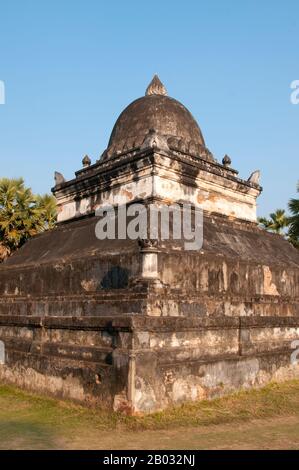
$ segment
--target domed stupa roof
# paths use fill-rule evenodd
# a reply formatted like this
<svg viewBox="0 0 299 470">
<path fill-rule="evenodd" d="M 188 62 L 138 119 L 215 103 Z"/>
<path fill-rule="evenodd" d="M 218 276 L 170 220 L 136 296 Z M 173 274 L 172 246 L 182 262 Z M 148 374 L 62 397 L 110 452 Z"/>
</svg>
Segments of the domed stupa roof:
<svg viewBox="0 0 299 470">
<path fill-rule="evenodd" d="M 156 74 L 148 87 L 145 96 L 134 101 L 121 113 L 116 122 L 112 131 L 107 149 L 103 156 L 104 159 L 131 149 L 140 147 L 149 133 L 153 132 L 164 138 L 169 149 L 178 150 L 188 154 L 199 156 L 203 154 L 206 159 L 214 159 L 206 148 L 203 136 L 197 122 L 187 108 L 178 101 L 168 96 L 166 89 Z"/>
</svg>

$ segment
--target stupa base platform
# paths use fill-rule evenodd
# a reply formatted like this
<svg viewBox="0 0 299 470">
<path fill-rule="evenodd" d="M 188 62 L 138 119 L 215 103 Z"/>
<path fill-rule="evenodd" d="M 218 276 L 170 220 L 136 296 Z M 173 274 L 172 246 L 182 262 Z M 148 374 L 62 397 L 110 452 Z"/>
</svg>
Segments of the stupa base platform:
<svg viewBox="0 0 299 470">
<path fill-rule="evenodd" d="M 299 318 L 283 317 L 233 317 L 197 318 L 129 316 L 118 317 L 26 317 L 0 316 L 1 339 L 5 339 L 7 362 L 0 367 L 0 380 L 33 391 L 132 414 L 153 412 L 183 402 L 221 396 L 241 389 L 262 386 L 272 381 L 281 381 L 299 377 L 299 366 L 291 363 L 292 341 L 298 338 Z"/>
</svg>

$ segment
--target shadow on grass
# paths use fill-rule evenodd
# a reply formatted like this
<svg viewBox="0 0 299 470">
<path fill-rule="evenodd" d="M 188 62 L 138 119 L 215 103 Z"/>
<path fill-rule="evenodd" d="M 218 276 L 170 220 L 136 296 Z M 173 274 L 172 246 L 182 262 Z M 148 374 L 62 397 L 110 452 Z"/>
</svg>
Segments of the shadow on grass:
<svg viewBox="0 0 299 470">
<path fill-rule="evenodd" d="M 41 425 L 33 421 L 27 420 L 19 421 L 15 420 L 11 421 L 0 420 L 0 450 L 12 450 L 35 449 L 50 449 L 57 448 L 58 436 L 47 426 Z"/>
</svg>

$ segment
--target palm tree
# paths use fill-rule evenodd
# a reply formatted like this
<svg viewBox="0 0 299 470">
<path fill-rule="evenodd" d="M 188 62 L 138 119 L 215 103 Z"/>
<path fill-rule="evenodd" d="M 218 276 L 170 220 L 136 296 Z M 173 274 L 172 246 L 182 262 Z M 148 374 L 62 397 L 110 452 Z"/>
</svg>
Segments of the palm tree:
<svg viewBox="0 0 299 470">
<path fill-rule="evenodd" d="M 0 261 L 7 257 L 13 251 L 20 247 L 29 238 L 43 231 L 54 227 L 56 218 L 56 205 L 54 197 L 48 195 L 42 196 L 35 196 L 30 189 L 25 187 L 23 178 L 15 179 L 2 178 L 0 181 Z"/>
<path fill-rule="evenodd" d="M 57 218 L 57 207 L 55 198 L 50 195 L 46 194 L 42 196 L 38 195 L 36 199 L 36 206 L 41 212 L 41 216 L 43 223 L 43 229 L 45 230 L 52 229 L 55 227 Z"/>
<path fill-rule="evenodd" d="M 289 217 L 290 226 L 288 234 L 289 239 L 294 245 L 295 246 L 299 248 L 299 199 L 298 199 L 292 198 L 294 199 L 291 199 L 288 205 L 289 209 L 291 213 L 292 214 L 290 218 Z M 299 182 L 297 185 L 297 192 L 299 192 Z"/>
<path fill-rule="evenodd" d="M 263 217 L 259 218 L 258 217 L 258 221 L 262 227 L 268 230 L 282 235 L 284 233 L 284 229 L 289 226 L 289 219 L 286 214 L 285 211 L 286 210 L 278 209 L 275 212 L 270 214 L 270 219 L 264 218 Z"/>
</svg>

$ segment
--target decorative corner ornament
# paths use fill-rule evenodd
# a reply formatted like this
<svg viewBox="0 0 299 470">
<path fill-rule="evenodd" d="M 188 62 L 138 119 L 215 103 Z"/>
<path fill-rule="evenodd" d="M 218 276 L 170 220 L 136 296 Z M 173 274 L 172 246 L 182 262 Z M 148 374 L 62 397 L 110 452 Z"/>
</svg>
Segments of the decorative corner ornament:
<svg viewBox="0 0 299 470">
<path fill-rule="evenodd" d="M 169 150 L 169 146 L 168 145 L 167 140 L 165 137 L 158 134 L 155 129 L 150 129 L 143 142 L 140 148 L 143 150 L 143 149 L 150 148 L 164 150 L 168 151 Z"/>
<path fill-rule="evenodd" d="M 82 164 L 84 168 L 89 167 L 91 164 L 91 160 L 88 155 L 85 155 L 82 161 Z"/>
<path fill-rule="evenodd" d="M 55 170 L 54 177 L 55 181 L 55 185 L 59 185 L 64 183 L 66 181 L 63 175 L 60 173 L 56 171 Z"/>
<path fill-rule="evenodd" d="M 230 167 L 231 165 L 231 158 L 226 154 L 222 160 L 222 164 L 226 167 Z"/>
<path fill-rule="evenodd" d="M 253 172 L 250 176 L 247 181 L 254 184 L 259 185 L 260 183 L 260 178 L 261 174 L 260 170 L 257 170 Z"/>
<path fill-rule="evenodd" d="M 141 251 L 145 251 L 152 250 L 156 251 L 158 248 L 158 240 L 156 239 L 143 239 L 139 238 L 138 240 L 138 244 L 140 248 Z"/>
</svg>

